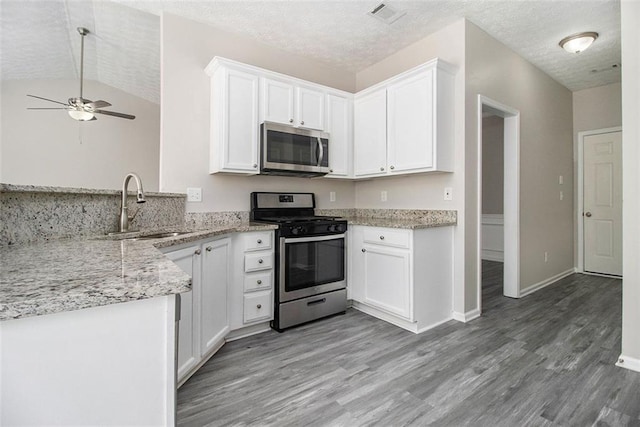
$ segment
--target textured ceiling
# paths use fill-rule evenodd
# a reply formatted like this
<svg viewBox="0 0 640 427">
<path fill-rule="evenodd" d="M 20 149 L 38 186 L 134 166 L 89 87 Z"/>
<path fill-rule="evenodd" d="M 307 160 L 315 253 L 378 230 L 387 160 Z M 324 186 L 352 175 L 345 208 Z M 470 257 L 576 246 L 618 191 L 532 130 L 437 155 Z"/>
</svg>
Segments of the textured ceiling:
<svg viewBox="0 0 640 427">
<path fill-rule="evenodd" d="M 159 15 L 164 11 L 209 24 L 233 33 L 241 33 L 290 52 L 317 59 L 335 67 L 357 72 L 464 16 L 573 91 L 620 81 L 620 69 L 611 68 L 612 64 L 620 62 L 620 9 L 618 0 L 428 0 L 418 1 L 390 0 L 384 3 L 403 11 L 407 14 L 390 26 L 366 14 L 381 2 L 377 0 L 308 1 L 304 0 L 275 1 L 103 0 L 1 0 L 2 78 L 77 78 L 79 37 L 74 27 L 85 26 L 94 33 L 87 38 L 86 53 L 87 78 L 94 79 L 159 103 L 160 48 L 159 43 Z M 601 36 L 590 49 L 578 55 L 566 53 L 558 45 L 558 41 L 567 35 L 582 31 L 597 31 Z"/>
</svg>

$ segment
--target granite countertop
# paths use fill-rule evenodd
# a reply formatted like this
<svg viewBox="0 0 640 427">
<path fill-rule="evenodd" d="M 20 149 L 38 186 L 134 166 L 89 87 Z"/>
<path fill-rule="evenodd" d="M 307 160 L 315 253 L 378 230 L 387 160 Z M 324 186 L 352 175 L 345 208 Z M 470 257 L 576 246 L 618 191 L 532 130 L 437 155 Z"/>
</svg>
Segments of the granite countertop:
<svg viewBox="0 0 640 427">
<path fill-rule="evenodd" d="M 411 218 L 407 217 L 393 217 L 389 216 L 383 217 L 355 216 L 347 216 L 343 218 L 348 221 L 348 225 L 356 225 L 380 227 L 408 229 L 421 229 L 434 227 L 453 226 L 457 224 L 457 211 L 427 211 L 423 216 Z"/>
<path fill-rule="evenodd" d="M 190 230 L 188 234 L 162 239 L 132 241 L 121 239 L 149 234 L 153 231 L 127 233 L 119 236 L 103 236 L 92 239 L 67 239 L 0 247 L 0 321 L 51 314 L 186 292 L 191 289 L 191 278 L 157 249 L 177 245 L 219 235 L 237 232 L 275 229 L 272 225 L 240 223 L 201 230 Z"/>
</svg>

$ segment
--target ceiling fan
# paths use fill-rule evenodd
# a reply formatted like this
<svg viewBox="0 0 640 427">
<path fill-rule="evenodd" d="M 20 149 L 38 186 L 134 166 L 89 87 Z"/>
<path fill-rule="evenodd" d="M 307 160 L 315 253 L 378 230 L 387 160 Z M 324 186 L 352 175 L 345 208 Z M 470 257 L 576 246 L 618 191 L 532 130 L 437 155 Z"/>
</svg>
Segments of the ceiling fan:
<svg viewBox="0 0 640 427">
<path fill-rule="evenodd" d="M 84 37 L 89 34 L 89 30 L 83 27 L 78 27 L 77 30 L 81 36 L 80 74 L 80 96 L 76 98 L 69 98 L 67 103 L 57 101 L 39 96 L 31 95 L 27 96 L 66 106 L 64 107 L 51 107 L 47 108 L 35 107 L 26 108 L 32 110 L 67 110 L 69 115 L 74 119 L 80 121 L 86 121 L 97 120 L 94 114 L 102 114 L 131 120 L 135 119 L 135 116 L 127 114 L 100 109 L 112 105 L 104 100 L 93 101 L 83 98 L 83 71 L 84 49 Z"/>
</svg>

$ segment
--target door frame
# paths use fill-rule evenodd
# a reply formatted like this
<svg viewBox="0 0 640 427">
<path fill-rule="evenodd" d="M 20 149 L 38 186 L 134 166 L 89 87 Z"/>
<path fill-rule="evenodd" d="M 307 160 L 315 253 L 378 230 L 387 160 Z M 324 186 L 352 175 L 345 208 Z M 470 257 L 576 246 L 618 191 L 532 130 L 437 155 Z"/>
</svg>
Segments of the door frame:
<svg viewBox="0 0 640 427">
<path fill-rule="evenodd" d="M 584 264 L 584 219 L 583 215 L 584 191 L 584 141 L 585 137 L 589 136 L 605 134 L 609 133 L 622 132 L 622 126 L 606 128 L 578 132 L 577 145 L 577 202 L 575 212 L 577 231 L 577 248 L 576 271 L 580 273 L 585 273 Z M 598 274 L 594 273 L 586 273 L 587 274 Z"/>
<path fill-rule="evenodd" d="M 508 297 L 520 298 L 520 155 L 520 111 L 480 94 L 477 98 L 477 139 L 478 143 L 477 190 L 478 195 L 476 216 L 477 226 L 477 306 L 480 314 L 482 310 L 482 178 L 482 121 L 483 107 L 504 120 L 504 194 L 503 198 L 504 210 L 504 261 L 503 294 Z"/>
</svg>

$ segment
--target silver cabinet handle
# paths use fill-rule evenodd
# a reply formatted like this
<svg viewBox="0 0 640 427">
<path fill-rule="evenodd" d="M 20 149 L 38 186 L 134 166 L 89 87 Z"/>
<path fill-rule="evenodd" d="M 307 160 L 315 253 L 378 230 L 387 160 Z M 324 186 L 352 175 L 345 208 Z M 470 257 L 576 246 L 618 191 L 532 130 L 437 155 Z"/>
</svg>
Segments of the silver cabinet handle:
<svg viewBox="0 0 640 427">
<path fill-rule="evenodd" d="M 262 305 L 261 304 L 257 304 L 257 308 L 260 309 L 262 308 Z"/>
<path fill-rule="evenodd" d="M 262 280 L 257 280 L 257 284 L 260 285 L 262 284 Z"/>
<path fill-rule="evenodd" d="M 258 262 L 260 264 L 262 264 L 264 262 L 263 259 L 259 259 Z"/>
<path fill-rule="evenodd" d="M 257 242 L 257 244 L 262 244 L 262 240 L 260 239 L 258 239 Z"/>
<path fill-rule="evenodd" d="M 390 169 L 393 170 L 396 168 L 392 165 L 391 167 L 390 165 Z"/>
<path fill-rule="evenodd" d="M 253 166 L 253 168 L 257 168 L 258 166 L 258 165 L 254 163 Z"/>
<path fill-rule="evenodd" d="M 380 238 L 379 236 L 380 240 L 384 240 L 384 236 L 380 236 Z"/>
<path fill-rule="evenodd" d="M 201 250 L 200 249 L 196 249 L 194 253 L 196 254 L 194 255 L 199 255 L 201 254 Z"/>
<path fill-rule="evenodd" d="M 360 250 L 364 253 L 367 251 L 365 250 L 367 249 L 363 248 Z"/>
<path fill-rule="evenodd" d="M 384 167 L 380 167 L 380 171 L 384 171 Z"/>
<path fill-rule="evenodd" d="M 320 137 L 316 137 L 319 151 L 318 160 L 317 166 L 320 167 L 322 163 L 324 156 L 324 148 Z"/>
<path fill-rule="evenodd" d="M 293 119 L 289 119 L 289 123 L 293 123 L 294 120 Z"/>
<path fill-rule="evenodd" d="M 329 172 L 332 173 L 334 172 L 333 169 L 330 169 Z"/>
<path fill-rule="evenodd" d="M 300 124 L 303 125 L 304 125 L 304 121 L 301 121 Z"/>
<path fill-rule="evenodd" d="M 212 247 L 210 246 L 209 245 L 206 249 L 207 252 L 211 252 L 212 251 Z"/>
<path fill-rule="evenodd" d="M 587 217 L 591 217 L 592 215 L 592 213 L 590 212 L 586 212 L 585 215 Z"/>
</svg>

